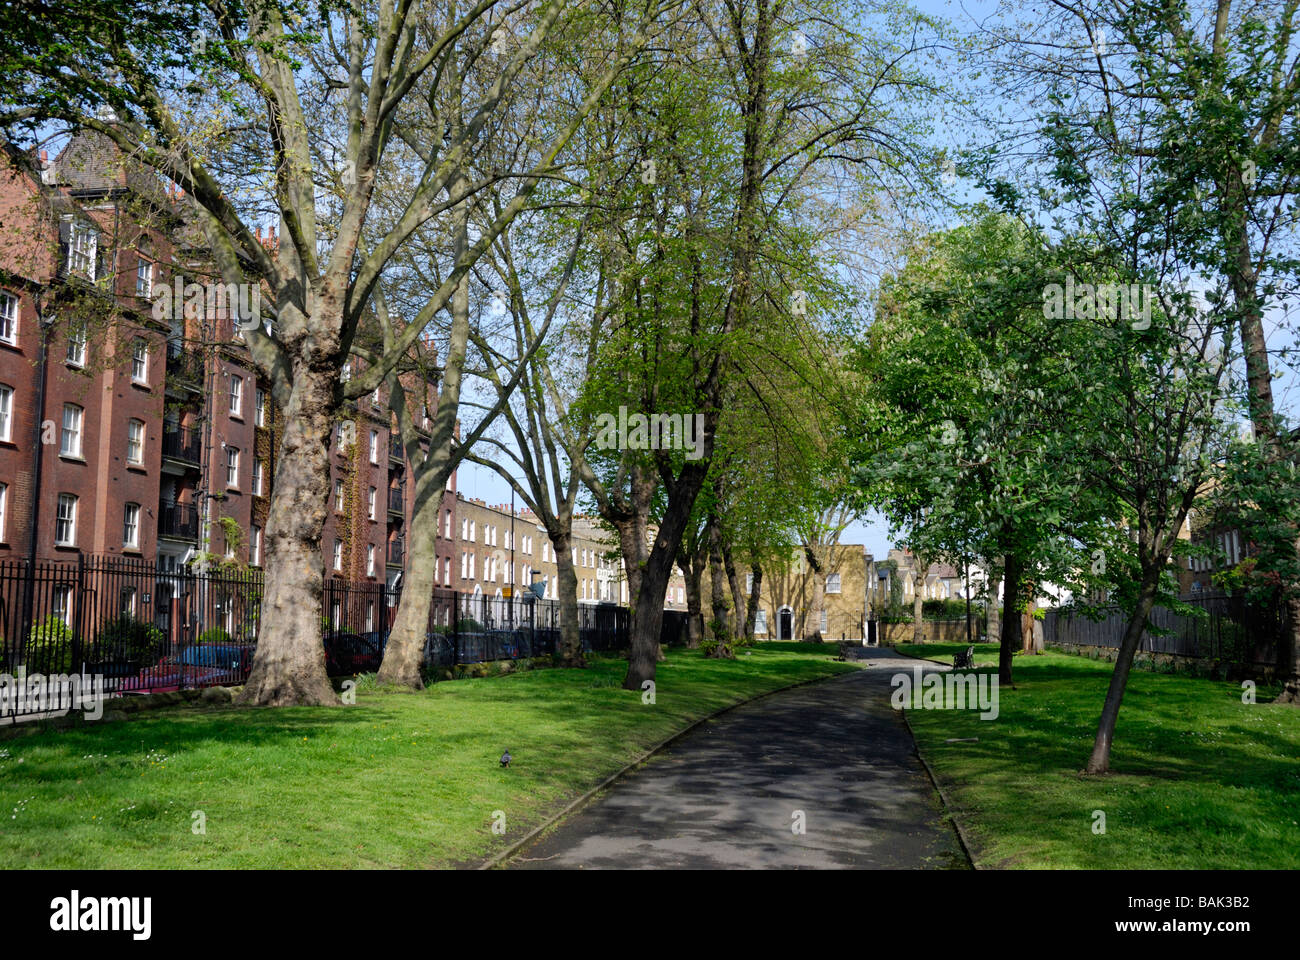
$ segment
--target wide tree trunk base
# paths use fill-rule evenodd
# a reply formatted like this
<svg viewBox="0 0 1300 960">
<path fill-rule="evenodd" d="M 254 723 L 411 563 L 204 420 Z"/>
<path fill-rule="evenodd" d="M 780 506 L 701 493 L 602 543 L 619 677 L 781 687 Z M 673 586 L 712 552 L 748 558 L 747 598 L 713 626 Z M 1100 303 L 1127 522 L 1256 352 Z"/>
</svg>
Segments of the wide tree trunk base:
<svg viewBox="0 0 1300 960">
<path fill-rule="evenodd" d="M 377 685 L 384 686 L 400 687 L 414 691 L 424 690 L 424 683 L 418 668 L 412 670 L 404 668 L 400 668 L 395 665 L 390 669 L 386 662 L 378 672 L 376 676 Z"/>
<path fill-rule="evenodd" d="M 409 637 L 405 632 L 395 628 L 390 635 L 376 679 L 378 685 L 399 687 L 414 691 L 423 690 L 425 685 L 421 673 L 423 654 L 420 637 Z"/>
<path fill-rule="evenodd" d="M 242 706 L 337 706 L 342 703 L 328 680 L 312 681 L 296 680 L 288 677 L 274 678 L 259 676 L 254 672 L 245 684 L 243 690 L 235 702 Z"/>
</svg>

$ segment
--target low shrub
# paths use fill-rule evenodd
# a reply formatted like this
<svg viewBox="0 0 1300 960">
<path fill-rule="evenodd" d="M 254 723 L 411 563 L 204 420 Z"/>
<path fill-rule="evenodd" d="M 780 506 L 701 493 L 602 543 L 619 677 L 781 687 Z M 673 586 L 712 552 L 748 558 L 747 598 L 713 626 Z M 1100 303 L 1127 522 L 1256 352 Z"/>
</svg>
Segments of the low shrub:
<svg viewBox="0 0 1300 960">
<path fill-rule="evenodd" d="M 60 674 L 70 673 L 73 665 L 72 630 L 62 619 L 55 615 L 50 615 L 43 621 L 32 626 L 24 652 L 24 661 L 29 673 Z"/>
<path fill-rule="evenodd" d="M 207 644 L 227 644 L 231 642 L 230 634 L 224 629 L 220 627 L 210 627 L 199 634 L 196 642 Z"/>
<path fill-rule="evenodd" d="M 156 626 L 125 614 L 101 628 L 97 641 L 99 656 L 106 660 L 125 660 L 133 662 L 143 662 L 156 660 L 165 641 L 164 632 Z"/>
</svg>

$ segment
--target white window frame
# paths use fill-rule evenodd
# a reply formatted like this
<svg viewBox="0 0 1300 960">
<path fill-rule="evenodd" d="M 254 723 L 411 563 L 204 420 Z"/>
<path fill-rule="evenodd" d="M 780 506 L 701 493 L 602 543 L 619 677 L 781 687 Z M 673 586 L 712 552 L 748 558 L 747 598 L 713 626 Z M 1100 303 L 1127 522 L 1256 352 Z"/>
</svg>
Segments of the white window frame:
<svg viewBox="0 0 1300 960">
<path fill-rule="evenodd" d="M 374 465 L 378 464 L 379 450 L 379 432 L 371 428 L 370 435 L 370 463 Z"/>
<path fill-rule="evenodd" d="M 133 418 L 128 420 L 127 452 L 126 457 L 128 464 L 137 465 L 143 464 L 144 460 L 145 434 L 145 423 L 141 420 Z M 133 457 L 133 448 L 135 453 Z"/>
<path fill-rule="evenodd" d="M 343 479 L 336 479 L 334 489 L 335 512 L 339 513 L 343 513 L 345 508 L 345 487 Z"/>
<path fill-rule="evenodd" d="M 77 534 L 77 516 L 79 499 L 75 494 L 65 493 L 60 493 L 57 500 L 55 530 L 55 546 L 75 546 Z M 60 538 L 60 530 L 62 526 L 65 530 L 66 536 Z"/>
<path fill-rule="evenodd" d="M 153 263 L 143 257 L 139 257 L 137 262 L 136 297 L 148 298 L 152 295 Z M 143 279 L 143 292 L 140 286 Z"/>
<path fill-rule="evenodd" d="M 242 417 L 242 394 L 243 378 L 237 375 L 231 374 L 229 382 L 229 414 L 233 417 Z"/>
<path fill-rule="evenodd" d="M 255 457 L 252 464 L 252 492 L 255 496 L 259 496 L 263 495 L 264 464 L 261 459 Z"/>
<path fill-rule="evenodd" d="M 6 384 L 0 384 L 0 441 L 11 442 L 12 436 L 13 406 L 14 388 Z"/>
<path fill-rule="evenodd" d="M 826 575 L 825 593 L 830 594 L 842 594 L 842 582 L 840 573 L 834 572 Z"/>
<path fill-rule="evenodd" d="M 99 231 L 84 221 L 72 218 L 69 238 L 67 268 L 70 272 L 83 274 L 91 282 L 96 281 L 97 263 L 97 248 Z"/>
<path fill-rule="evenodd" d="M 60 437 L 60 455 L 66 457 L 81 458 L 83 445 L 84 409 L 77 404 L 65 403 L 63 407 L 62 427 Z M 68 425 L 70 414 L 73 420 L 73 426 Z"/>
<path fill-rule="evenodd" d="M 266 423 L 265 409 L 266 405 L 266 391 L 258 386 L 255 391 L 255 410 L 254 417 L 256 427 L 265 427 Z"/>
<path fill-rule="evenodd" d="M 0 291 L 0 341 L 12 345 L 16 345 L 18 338 L 19 304 L 18 297 L 8 292 Z"/>
<path fill-rule="evenodd" d="M 239 490 L 239 470 L 240 448 L 232 446 L 226 446 L 226 488 Z"/>
<path fill-rule="evenodd" d="M 334 571 L 342 572 L 343 567 L 343 561 L 342 557 L 343 543 L 341 539 L 335 538 L 333 545 L 332 560 Z"/>
<path fill-rule="evenodd" d="M 0 481 L 0 542 L 5 542 L 6 539 L 5 534 L 7 523 L 7 501 L 8 485 Z"/>
<path fill-rule="evenodd" d="M 84 325 L 74 323 L 69 326 L 67 341 L 67 348 L 65 356 L 65 363 L 83 369 L 86 363 L 88 337 Z"/>
<path fill-rule="evenodd" d="M 149 368 L 149 346 L 147 341 L 142 338 L 136 338 L 133 343 L 132 358 L 132 367 L 131 378 L 133 383 L 147 385 Z"/>
<path fill-rule="evenodd" d="M 373 521 L 377 519 L 377 488 L 371 485 L 368 489 L 368 516 L 369 520 Z"/>
<path fill-rule="evenodd" d="M 252 566 L 261 566 L 261 550 L 262 530 L 260 526 L 253 524 L 250 528 L 250 553 L 249 564 Z"/>
<path fill-rule="evenodd" d="M 367 554 L 367 576 L 375 577 L 375 548 L 373 544 L 367 544 L 366 550 Z"/>
<path fill-rule="evenodd" d="M 128 501 L 124 506 L 123 546 L 138 549 L 140 545 L 140 523 L 141 511 L 140 504 Z"/>
</svg>

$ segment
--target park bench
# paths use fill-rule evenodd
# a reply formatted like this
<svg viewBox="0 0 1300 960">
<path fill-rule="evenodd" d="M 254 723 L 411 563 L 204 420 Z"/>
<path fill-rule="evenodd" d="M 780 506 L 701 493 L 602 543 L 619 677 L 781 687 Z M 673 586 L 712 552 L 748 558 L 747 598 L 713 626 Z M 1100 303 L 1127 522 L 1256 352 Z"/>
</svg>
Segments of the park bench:
<svg viewBox="0 0 1300 960">
<path fill-rule="evenodd" d="M 973 646 L 969 646 L 965 652 L 958 651 L 954 656 L 954 669 L 969 668 L 974 668 L 973 658 L 974 650 Z"/>
</svg>

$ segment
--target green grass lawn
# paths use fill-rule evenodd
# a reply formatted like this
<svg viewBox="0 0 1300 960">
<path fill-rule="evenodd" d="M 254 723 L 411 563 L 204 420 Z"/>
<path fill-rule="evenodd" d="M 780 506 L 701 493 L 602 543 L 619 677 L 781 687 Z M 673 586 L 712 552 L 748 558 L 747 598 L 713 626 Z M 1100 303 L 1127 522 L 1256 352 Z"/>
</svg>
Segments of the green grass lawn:
<svg viewBox="0 0 1300 960">
<path fill-rule="evenodd" d="M 654 744 L 718 708 L 782 686 L 856 668 L 833 661 L 835 646 L 769 642 L 732 661 L 707 661 L 694 651 L 674 650 L 658 668 L 656 705 L 643 705 L 641 693 L 620 690 L 626 662 L 607 658 L 582 671 L 540 670 L 493 678 L 439 683 L 420 694 L 360 693 L 354 707 L 269 710 L 183 707 L 138 714 L 130 721 L 39 732 L 0 741 L 0 853 L 7 868 L 328 868 L 448 866 L 478 861 L 512 842 Z M 492 834 L 493 814 L 505 813 L 506 835 Z M 194 811 L 205 814 L 206 834 L 192 832 Z M 499 768 L 498 758 L 507 747 L 515 759 L 510 769 Z"/>
<path fill-rule="evenodd" d="M 1090 753 L 1112 665 L 1077 656 L 1051 653 L 1014 658 L 1015 689 L 1001 688 L 999 717 L 986 722 L 970 711 L 908 710 L 919 748 L 947 792 L 981 866 L 1028 868 L 1300 868 L 1300 709 L 1263 703 L 1277 691 L 1259 688 L 1257 705 L 1242 704 L 1240 684 L 1134 669 L 1120 712 L 1108 776 L 1091 778 L 1080 775 Z M 899 645 L 900 652 L 950 661 L 962 644 Z M 976 665 L 996 664 L 997 646 L 977 646 Z M 1105 835 L 1092 832 L 1097 809 L 1105 812 Z M 945 743 L 958 737 L 979 737 L 979 743 Z"/>
</svg>

